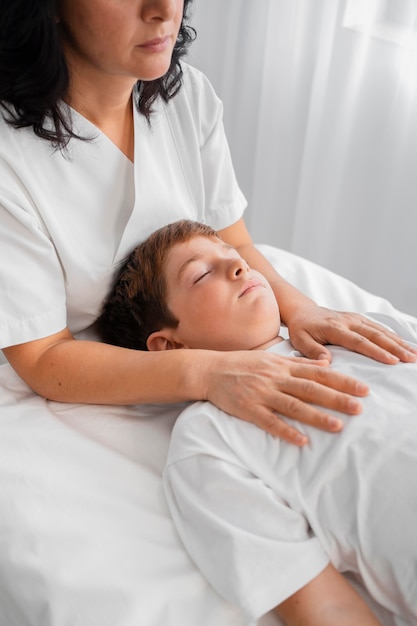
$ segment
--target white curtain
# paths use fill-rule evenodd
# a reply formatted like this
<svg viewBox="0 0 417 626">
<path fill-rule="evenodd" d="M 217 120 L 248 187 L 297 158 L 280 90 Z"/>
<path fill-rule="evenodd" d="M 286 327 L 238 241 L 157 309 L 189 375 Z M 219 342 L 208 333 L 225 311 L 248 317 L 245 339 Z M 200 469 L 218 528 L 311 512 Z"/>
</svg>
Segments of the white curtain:
<svg viewBox="0 0 417 626">
<path fill-rule="evenodd" d="M 416 36 L 417 0 L 195 0 L 193 22 L 199 34 L 188 59 L 209 76 L 225 105 L 225 124 L 238 177 L 249 203 L 246 219 L 254 241 L 275 245 L 302 255 L 347 277 L 369 290 L 390 299 L 398 308 L 417 315 L 417 77 L 417 40 Z"/>
</svg>

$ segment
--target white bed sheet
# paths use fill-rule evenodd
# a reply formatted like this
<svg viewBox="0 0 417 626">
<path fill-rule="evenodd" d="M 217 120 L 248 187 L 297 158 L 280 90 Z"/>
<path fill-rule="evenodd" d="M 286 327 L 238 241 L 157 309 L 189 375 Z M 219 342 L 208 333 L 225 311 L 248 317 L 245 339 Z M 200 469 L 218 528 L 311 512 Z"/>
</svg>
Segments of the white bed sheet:
<svg viewBox="0 0 417 626">
<path fill-rule="evenodd" d="M 5 416 L 0 425 L 0 626 L 196 626 L 244 626 L 238 608 L 227 605 L 206 582 L 195 568 L 182 547 L 170 517 L 163 493 L 161 478 L 172 426 L 181 407 L 149 406 L 122 407 L 73 405 L 46 401 L 33 395 L 7 364 L 0 368 L 0 405 Z M 321 304 L 343 310 L 371 311 L 398 317 L 417 334 L 417 319 L 399 312 L 387 301 L 364 291 L 348 281 L 300 257 L 262 244 L 260 249 L 285 277 Z M 260 621 L 261 626 L 276 626 L 281 622 L 270 614 Z M 385 626 L 393 626 L 395 621 L 384 615 Z"/>
</svg>

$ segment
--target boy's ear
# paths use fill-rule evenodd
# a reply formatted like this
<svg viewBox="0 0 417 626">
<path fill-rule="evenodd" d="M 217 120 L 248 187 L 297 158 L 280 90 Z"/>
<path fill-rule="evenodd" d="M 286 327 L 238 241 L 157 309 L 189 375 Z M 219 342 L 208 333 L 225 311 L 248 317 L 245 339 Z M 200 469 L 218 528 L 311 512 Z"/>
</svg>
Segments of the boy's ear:
<svg viewBox="0 0 417 626">
<path fill-rule="evenodd" d="M 147 340 L 147 347 L 148 351 L 157 351 L 177 349 L 186 347 L 185 345 L 174 340 L 172 331 L 175 329 L 164 329 L 155 332 L 150 335 Z"/>
</svg>

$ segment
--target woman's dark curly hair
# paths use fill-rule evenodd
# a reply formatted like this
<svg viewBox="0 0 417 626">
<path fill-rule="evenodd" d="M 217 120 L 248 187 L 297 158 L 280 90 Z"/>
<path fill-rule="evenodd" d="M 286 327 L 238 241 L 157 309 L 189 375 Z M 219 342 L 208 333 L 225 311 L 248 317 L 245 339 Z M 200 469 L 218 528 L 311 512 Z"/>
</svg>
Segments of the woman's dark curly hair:
<svg viewBox="0 0 417 626">
<path fill-rule="evenodd" d="M 56 0 L 9 0 L 1 3 L 0 12 L 0 105 L 7 114 L 6 118 L 8 122 L 17 128 L 32 126 L 36 135 L 51 142 L 55 147 L 63 148 L 72 137 L 78 137 L 73 131 L 63 100 L 69 88 L 69 73 L 62 48 L 56 16 Z M 169 70 L 164 76 L 153 81 L 138 82 L 137 108 L 149 121 L 152 111 L 152 107 L 159 96 L 166 102 L 180 90 L 182 75 L 180 60 L 186 53 L 189 46 L 195 37 L 195 30 L 187 24 L 191 4 L 193 0 L 184 0 L 183 17 Z"/>
</svg>

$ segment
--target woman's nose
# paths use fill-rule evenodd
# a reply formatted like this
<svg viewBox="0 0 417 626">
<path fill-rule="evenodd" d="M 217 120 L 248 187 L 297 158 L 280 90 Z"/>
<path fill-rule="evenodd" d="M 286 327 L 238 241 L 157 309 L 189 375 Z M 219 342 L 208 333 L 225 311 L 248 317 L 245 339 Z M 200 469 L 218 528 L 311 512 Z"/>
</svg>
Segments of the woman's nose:
<svg viewBox="0 0 417 626">
<path fill-rule="evenodd" d="M 147 21 L 157 20 L 166 21 L 172 19 L 176 12 L 178 5 L 183 0 L 143 0 L 142 11 L 143 18 Z"/>
</svg>

